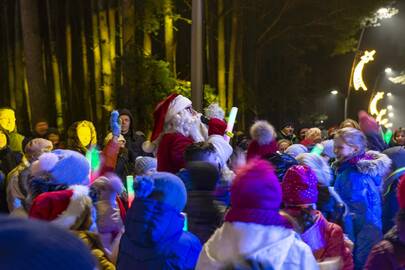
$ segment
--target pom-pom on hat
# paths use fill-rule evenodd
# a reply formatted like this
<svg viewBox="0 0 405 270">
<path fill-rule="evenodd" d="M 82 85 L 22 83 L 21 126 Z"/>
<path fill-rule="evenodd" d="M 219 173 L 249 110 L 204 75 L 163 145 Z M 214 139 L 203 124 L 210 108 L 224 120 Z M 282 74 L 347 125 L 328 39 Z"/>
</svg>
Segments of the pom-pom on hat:
<svg viewBox="0 0 405 270">
<path fill-rule="evenodd" d="M 41 194 L 35 198 L 29 212 L 29 217 L 48 221 L 62 228 L 76 230 L 88 230 L 91 226 L 92 222 L 91 217 L 91 210 L 92 202 L 90 197 L 88 196 L 89 192 L 89 188 L 87 186 L 75 185 L 66 190 L 47 192 Z"/>
<path fill-rule="evenodd" d="M 187 195 L 185 186 L 181 179 L 177 176 L 173 174 L 166 172 L 157 172 L 150 176 L 137 176 L 134 182 L 134 190 L 137 198 L 142 199 L 153 199 L 160 202 L 164 203 L 174 208 L 176 211 L 181 212 L 184 208 L 186 204 L 187 199 Z"/>
<path fill-rule="evenodd" d="M 225 217 L 225 221 L 232 222 L 240 222 L 253 223 L 265 225 L 288 226 L 288 222 L 279 214 L 279 211 L 282 199 L 281 187 L 273 168 L 267 161 L 254 159 L 244 166 L 239 169 L 231 187 L 231 206 Z"/>
<path fill-rule="evenodd" d="M 290 168 L 285 175 L 282 184 L 283 202 L 288 205 L 293 205 L 312 204 L 317 202 L 318 198 L 317 179 L 315 174 L 308 166 L 302 165 L 295 165 Z"/>
<path fill-rule="evenodd" d="M 76 184 L 87 185 L 89 184 L 89 179 L 90 167 L 89 163 L 85 157 L 81 154 L 75 151 L 58 149 L 49 153 L 45 153 L 40 156 L 37 161 L 33 163 L 31 171 L 34 176 L 37 176 L 43 173 L 46 173 L 50 175 L 53 182 L 59 184 L 63 184 L 72 185 Z"/>
<path fill-rule="evenodd" d="M 250 129 L 250 133 L 252 140 L 248 146 L 247 155 L 247 159 L 249 160 L 253 158 L 262 158 L 267 155 L 277 152 L 278 147 L 277 146 L 276 137 L 276 133 L 273 126 L 266 121 L 262 120 L 255 122 Z"/>
</svg>

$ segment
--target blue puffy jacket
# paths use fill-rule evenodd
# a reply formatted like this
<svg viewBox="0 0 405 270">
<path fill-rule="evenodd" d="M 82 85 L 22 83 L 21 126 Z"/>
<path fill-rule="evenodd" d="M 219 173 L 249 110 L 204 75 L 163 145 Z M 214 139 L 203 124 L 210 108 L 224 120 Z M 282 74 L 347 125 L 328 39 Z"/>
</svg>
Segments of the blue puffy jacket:
<svg viewBox="0 0 405 270">
<path fill-rule="evenodd" d="M 125 232 L 121 239 L 117 264 L 117 270 L 130 270 L 135 269 L 139 270 L 156 269 L 194 269 L 201 249 L 201 244 L 197 237 L 190 233 L 183 231 L 184 217 L 170 206 L 151 199 L 135 199 L 127 214 L 125 225 Z"/>
<path fill-rule="evenodd" d="M 383 175 L 389 171 L 391 162 L 389 158 L 385 155 L 374 151 L 370 151 L 363 157 L 359 158 L 355 158 L 338 165 L 336 179 L 334 188 L 348 207 L 349 212 L 344 221 L 344 231 L 354 243 L 354 260 L 356 269 L 362 269 L 368 255 L 374 244 L 378 243 L 382 238 L 381 203 L 381 198 L 380 187 Z"/>
</svg>

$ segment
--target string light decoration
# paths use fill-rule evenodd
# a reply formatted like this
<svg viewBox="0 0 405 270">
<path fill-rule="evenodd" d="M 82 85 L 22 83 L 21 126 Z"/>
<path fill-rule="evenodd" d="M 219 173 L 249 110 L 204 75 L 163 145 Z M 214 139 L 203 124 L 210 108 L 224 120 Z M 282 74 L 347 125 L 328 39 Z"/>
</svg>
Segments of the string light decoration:
<svg viewBox="0 0 405 270">
<path fill-rule="evenodd" d="M 381 125 L 386 126 L 384 127 L 389 128 L 393 126 L 393 125 L 387 117 L 388 115 L 387 113 L 393 109 L 391 104 L 386 108 L 384 108 L 380 110 L 378 110 L 378 103 L 382 100 L 383 100 L 385 93 L 383 92 L 377 92 L 372 99 L 369 105 L 369 111 L 371 115 L 375 116 L 376 121 Z"/>
<path fill-rule="evenodd" d="M 374 56 L 376 52 L 375 50 L 369 51 L 366 50 L 363 56 L 361 56 L 359 63 L 356 65 L 353 76 L 353 84 L 354 88 L 357 92 L 361 87 L 364 91 L 367 91 L 367 87 L 364 82 L 363 78 L 363 74 L 364 65 L 374 60 Z"/>
</svg>

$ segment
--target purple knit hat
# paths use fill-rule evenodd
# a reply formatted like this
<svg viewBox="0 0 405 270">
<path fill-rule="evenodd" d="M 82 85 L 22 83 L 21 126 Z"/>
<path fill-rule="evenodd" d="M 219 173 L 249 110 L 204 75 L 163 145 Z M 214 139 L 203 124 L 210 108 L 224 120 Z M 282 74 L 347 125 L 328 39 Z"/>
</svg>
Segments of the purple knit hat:
<svg viewBox="0 0 405 270">
<path fill-rule="evenodd" d="M 288 169 L 285 175 L 282 183 L 283 201 L 286 204 L 295 205 L 308 204 L 317 203 L 318 197 L 317 178 L 315 174 L 308 166 L 302 165 L 295 165 Z"/>
<path fill-rule="evenodd" d="M 263 225 L 290 226 L 287 220 L 279 214 L 279 211 L 282 200 L 281 186 L 273 168 L 267 161 L 253 159 L 246 165 L 239 170 L 236 177 L 233 182 L 231 189 L 231 207 L 225 216 L 225 221 L 230 222 L 239 222 L 254 223 Z"/>
</svg>

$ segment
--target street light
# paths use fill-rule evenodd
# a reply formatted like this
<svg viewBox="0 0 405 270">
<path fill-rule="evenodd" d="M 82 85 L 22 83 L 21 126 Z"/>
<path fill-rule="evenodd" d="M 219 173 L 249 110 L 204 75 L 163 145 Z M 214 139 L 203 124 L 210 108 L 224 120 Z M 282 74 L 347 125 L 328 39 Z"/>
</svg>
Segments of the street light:
<svg viewBox="0 0 405 270">
<path fill-rule="evenodd" d="M 391 7 L 384 7 L 379 9 L 374 13 L 372 17 L 366 18 L 361 22 L 362 26 L 356 49 L 355 54 L 353 61 L 346 95 L 345 100 L 344 115 L 345 119 L 347 118 L 349 101 L 353 77 L 356 64 L 357 60 L 359 59 L 360 53 L 361 44 L 363 39 L 366 28 L 371 27 L 375 27 L 380 25 L 379 21 L 383 19 L 387 19 L 392 17 L 400 11 L 398 9 Z"/>
<path fill-rule="evenodd" d="M 392 73 L 392 69 L 390 67 L 386 67 L 388 68 L 385 68 L 385 73 L 389 75 L 390 74 Z"/>
<path fill-rule="evenodd" d="M 391 111 L 393 110 L 393 106 L 392 105 L 388 105 L 387 108 L 390 112 Z"/>
<path fill-rule="evenodd" d="M 391 112 L 387 115 L 391 118 L 393 118 L 394 117 L 394 113 L 392 112 Z"/>
<path fill-rule="evenodd" d="M 390 91 L 388 94 L 387 92 L 387 97 L 391 97 L 392 95 L 392 93 Z"/>
<path fill-rule="evenodd" d="M 339 92 L 336 90 L 332 90 L 330 93 L 333 95 L 337 95 Z"/>
</svg>

